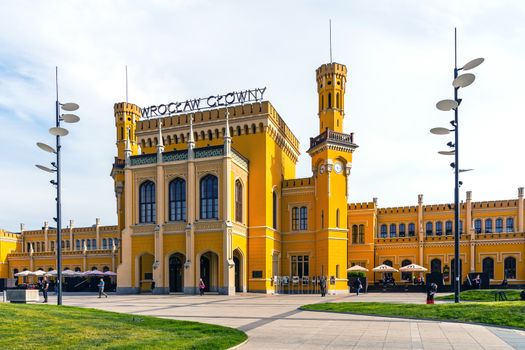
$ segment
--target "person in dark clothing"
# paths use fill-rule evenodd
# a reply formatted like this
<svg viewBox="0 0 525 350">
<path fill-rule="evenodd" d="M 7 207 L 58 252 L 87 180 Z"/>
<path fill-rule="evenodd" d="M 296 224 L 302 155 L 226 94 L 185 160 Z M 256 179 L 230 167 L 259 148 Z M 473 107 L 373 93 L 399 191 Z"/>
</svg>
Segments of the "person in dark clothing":
<svg viewBox="0 0 525 350">
<path fill-rule="evenodd" d="M 359 296 L 359 293 L 362 289 L 362 283 L 359 277 L 357 277 L 354 281 L 353 285 L 357 296 Z"/>
<path fill-rule="evenodd" d="M 48 301 L 48 295 L 49 283 L 46 276 L 44 276 L 42 282 L 41 281 L 41 286 L 43 294 L 44 299 L 44 303 L 47 303 Z"/>
<path fill-rule="evenodd" d="M 326 293 L 326 280 L 324 276 L 322 276 L 320 280 L 320 284 L 321 294 L 322 297 L 325 297 Z"/>
<path fill-rule="evenodd" d="M 427 304 L 434 304 L 434 297 L 437 291 L 437 285 L 434 283 L 429 283 L 431 284 L 427 285 Z"/>
</svg>

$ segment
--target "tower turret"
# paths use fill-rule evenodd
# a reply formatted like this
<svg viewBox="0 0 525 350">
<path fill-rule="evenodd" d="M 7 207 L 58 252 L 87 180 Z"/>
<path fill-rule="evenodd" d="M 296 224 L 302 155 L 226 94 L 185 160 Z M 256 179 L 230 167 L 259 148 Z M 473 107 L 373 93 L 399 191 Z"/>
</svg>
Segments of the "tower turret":
<svg viewBox="0 0 525 350">
<path fill-rule="evenodd" d="M 344 106 L 344 97 L 347 73 L 347 69 L 345 65 L 337 63 L 328 63 L 320 66 L 316 71 L 316 75 L 319 104 L 318 113 L 319 117 L 320 133 L 328 129 L 338 132 L 343 132 Z"/>
<path fill-rule="evenodd" d="M 129 103 L 123 102 L 114 104 L 114 111 L 116 130 L 116 142 L 118 153 L 117 157 L 120 159 L 124 159 L 126 146 L 126 140 L 129 140 L 129 145 L 131 150 L 131 154 L 134 155 L 138 154 L 138 146 L 135 134 L 136 126 L 141 117 L 141 111 L 139 106 Z"/>
</svg>

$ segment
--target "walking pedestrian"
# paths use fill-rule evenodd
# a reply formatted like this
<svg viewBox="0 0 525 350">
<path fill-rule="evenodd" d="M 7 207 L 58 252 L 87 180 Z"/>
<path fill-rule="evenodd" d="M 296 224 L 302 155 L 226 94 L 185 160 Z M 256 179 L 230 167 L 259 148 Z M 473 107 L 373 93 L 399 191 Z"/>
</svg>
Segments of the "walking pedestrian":
<svg viewBox="0 0 525 350">
<path fill-rule="evenodd" d="M 200 296 L 203 296 L 204 295 L 204 291 L 206 287 L 204 282 L 203 282 L 202 278 L 200 278 L 199 285 Z"/>
<path fill-rule="evenodd" d="M 321 294 L 322 297 L 325 297 L 326 293 L 326 279 L 323 275 L 320 280 L 320 284 Z"/>
<path fill-rule="evenodd" d="M 427 286 L 427 304 L 434 304 L 434 297 L 437 291 L 437 285 L 433 282 L 428 285 Z"/>
<path fill-rule="evenodd" d="M 354 281 L 354 288 L 357 296 L 359 296 L 359 293 L 362 289 L 362 283 L 359 277 L 357 277 Z"/>
<path fill-rule="evenodd" d="M 44 276 L 42 282 L 41 281 L 41 286 L 43 294 L 44 299 L 44 303 L 47 303 L 48 301 L 48 295 L 49 283 L 46 276 Z"/>
<path fill-rule="evenodd" d="M 99 293 L 99 297 L 97 298 L 101 298 L 103 294 L 107 299 L 108 295 L 104 292 L 105 283 L 103 278 L 100 278 L 100 282 L 98 283 Z"/>
</svg>

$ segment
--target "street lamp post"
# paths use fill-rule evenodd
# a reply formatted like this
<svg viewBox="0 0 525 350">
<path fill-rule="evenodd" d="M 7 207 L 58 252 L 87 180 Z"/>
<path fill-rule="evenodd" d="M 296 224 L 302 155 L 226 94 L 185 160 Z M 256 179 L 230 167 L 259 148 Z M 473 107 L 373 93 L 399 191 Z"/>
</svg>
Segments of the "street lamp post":
<svg viewBox="0 0 525 350">
<path fill-rule="evenodd" d="M 453 150 L 445 151 L 439 151 L 438 153 L 444 155 L 454 155 L 455 159 L 450 165 L 454 170 L 454 220 L 455 224 L 454 241 L 454 274 L 453 278 L 454 284 L 454 297 L 455 303 L 459 303 L 460 299 L 460 282 L 461 276 L 460 271 L 461 265 L 459 256 L 460 248 L 460 221 L 459 198 L 459 188 L 462 183 L 459 180 L 459 173 L 465 171 L 472 170 L 468 169 L 463 170 L 459 168 L 459 106 L 462 100 L 458 96 L 458 90 L 470 85 L 474 82 L 475 78 L 474 74 L 468 73 L 462 74 L 458 76 L 459 71 L 464 71 L 472 69 L 480 65 L 485 59 L 479 58 L 470 61 L 461 68 L 457 68 L 457 34 L 455 27 L 454 34 L 454 79 L 452 83 L 454 90 L 454 100 L 447 99 L 439 101 L 436 106 L 439 110 L 444 111 L 454 110 L 454 120 L 450 122 L 453 127 L 451 130 L 447 128 L 439 127 L 431 129 L 430 132 L 437 135 L 446 135 L 454 131 L 454 143 L 449 142 L 447 145 Z"/>
<path fill-rule="evenodd" d="M 58 95 L 58 69 L 56 66 L 56 80 L 55 127 L 49 128 L 49 133 L 56 137 L 56 149 L 44 143 L 38 142 L 36 146 L 47 152 L 56 154 L 56 162 L 51 162 L 52 168 L 41 165 L 36 165 L 36 167 L 44 171 L 52 173 L 56 173 L 56 180 L 51 180 L 50 183 L 56 187 L 56 208 L 57 216 L 53 219 L 57 222 L 56 237 L 57 274 L 57 305 L 62 305 L 62 270 L 61 217 L 61 160 L 60 156 L 61 146 L 60 137 L 68 135 L 69 131 L 60 126 L 61 121 L 68 123 L 77 123 L 80 119 L 77 115 L 69 113 L 61 114 L 60 110 L 71 112 L 76 110 L 80 107 L 75 103 L 60 103 Z"/>
</svg>

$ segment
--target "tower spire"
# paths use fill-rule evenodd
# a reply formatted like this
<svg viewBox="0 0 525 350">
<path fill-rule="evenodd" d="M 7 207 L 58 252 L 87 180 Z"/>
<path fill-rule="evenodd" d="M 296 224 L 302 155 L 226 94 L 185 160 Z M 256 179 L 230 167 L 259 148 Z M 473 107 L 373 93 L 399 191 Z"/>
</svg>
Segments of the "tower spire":
<svg viewBox="0 0 525 350">
<path fill-rule="evenodd" d="M 229 111 L 227 106 L 226 109 L 225 113 L 226 125 L 226 129 L 224 135 L 224 153 L 225 155 L 229 155 L 231 151 L 231 138 L 229 128 Z"/>
<path fill-rule="evenodd" d="M 330 63 L 334 62 L 332 60 L 332 43 L 331 26 L 331 19 L 329 19 L 329 38 L 330 54 Z"/>
<path fill-rule="evenodd" d="M 161 153 L 164 152 L 164 146 L 162 132 L 162 119 L 158 119 L 158 138 L 157 149 L 157 153 Z"/>
</svg>

